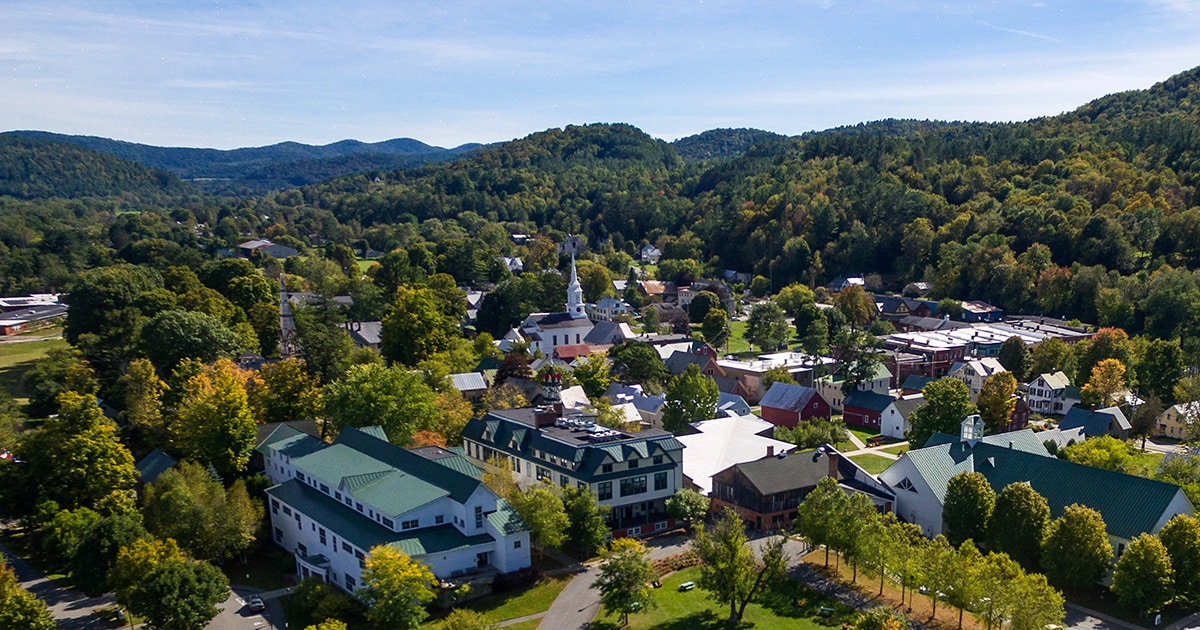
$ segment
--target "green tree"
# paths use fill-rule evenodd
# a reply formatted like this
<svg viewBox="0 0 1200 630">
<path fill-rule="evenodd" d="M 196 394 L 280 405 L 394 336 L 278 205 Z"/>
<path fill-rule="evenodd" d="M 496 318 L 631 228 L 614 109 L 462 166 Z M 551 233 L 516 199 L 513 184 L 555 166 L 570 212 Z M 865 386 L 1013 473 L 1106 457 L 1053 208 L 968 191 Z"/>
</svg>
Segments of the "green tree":
<svg viewBox="0 0 1200 630">
<path fill-rule="evenodd" d="M 979 601 L 987 592 L 981 578 L 984 570 L 984 559 L 972 540 L 966 540 L 960 546 L 956 552 L 952 563 L 950 575 L 952 583 L 951 588 L 946 591 L 946 599 L 948 604 L 958 609 L 958 630 L 961 630 L 964 610 L 975 607 Z"/>
<path fill-rule="evenodd" d="M 171 424 L 172 441 L 178 451 L 188 458 L 212 466 L 223 476 L 232 476 L 242 471 L 249 462 L 257 436 L 257 430 L 240 370 L 229 359 L 222 359 L 211 365 L 205 366 L 201 372 L 187 380 L 184 396 L 177 410 L 177 420 Z"/>
<path fill-rule="evenodd" d="M 1126 389 L 1126 366 L 1117 359 L 1103 359 L 1092 368 L 1090 380 L 1081 388 L 1081 398 L 1084 404 L 1097 405 L 1104 407 L 1119 404 L 1118 396 Z"/>
<path fill-rule="evenodd" d="M 579 268 L 578 275 L 581 287 L 584 293 L 584 300 L 590 303 L 594 303 L 605 297 L 612 295 L 615 291 L 612 284 L 612 278 L 607 268 L 599 264 L 589 264 Z"/>
<path fill-rule="evenodd" d="M 437 626 L 438 630 L 496 630 L 500 627 L 484 614 L 465 608 L 458 608 L 451 611 Z M 337 628 L 318 628 L 315 630 L 340 630 Z M 343 624 L 341 630 L 345 630 L 345 624 Z"/>
<path fill-rule="evenodd" d="M 97 393 L 99 385 L 94 371 L 79 351 L 73 348 L 56 348 L 49 351 L 45 357 L 37 361 L 22 377 L 25 388 L 29 395 L 28 416 L 36 418 L 45 417 L 58 412 L 58 396 L 64 392 L 73 392 L 85 395 L 93 395 Z"/>
<path fill-rule="evenodd" d="M 1064 513 L 1048 525 L 1042 548 L 1042 566 L 1050 582 L 1063 588 L 1079 588 L 1091 586 L 1100 580 L 1110 566 L 1113 554 L 1102 516 L 1093 509 L 1076 504 L 1065 508 Z"/>
<path fill-rule="evenodd" d="M 1130 446 L 1124 441 L 1105 435 L 1067 446 L 1061 449 L 1061 454 L 1066 460 L 1081 464 L 1121 472 L 1130 472 L 1134 465 L 1134 457 Z"/>
<path fill-rule="evenodd" d="M 847 394 L 857 389 L 859 385 L 873 379 L 877 369 L 883 360 L 879 350 L 883 345 L 876 337 L 864 331 L 854 330 L 846 330 L 839 334 L 834 343 L 835 347 L 834 357 L 837 362 L 836 373 L 842 380 L 841 389 Z"/>
<path fill-rule="evenodd" d="M 1039 573 L 1028 573 L 1013 585 L 1014 592 L 1011 599 L 1019 604 L 1011 606 L 1011 613 L 1009 619 L 1011 630 L 1041 630 L 1053 626 L 1061 626 L 1065 617 L 1064 600 L 1063 594 L 1051 586 L 1046 576 Z"/>
<path fill-rule="evenodd" d="M 951 477 L 947 484 L 943 510 L 943 529 L 947 538 L 951 544 L 957 546 L 969 539 L 984 541 L 995 503 L 996 496 L 985 476 L 980 472 L 964 471 Z"/>
<path fill-rule="evenodd" d="M 308 371 L 303 359 L 294 357 L 262 365 L 253 384 L 248 392 L 250 404 L 256 410 L 256 414 L 264 423 L 291 422 L 315 419 L 321 416 L 323 410 L 320 381 Z"/>
<path fill-rule="evenodd" d="M 553 487 L 546 484 L 540 484 L 510 498 L 513 507 L 530 528 L 530 535 L 533 542 L 542 548 L 560 548 L 565 541 L 570 522 L 563 501 Z"/>
<path fill-rule="evenodd" d="M 848 441 L 849 435 L 844 423 L 840 420 L 827 420 L 815 418 L 808 421 L 802 422 L 790 429 L 783 427 L 776 427 L 773 434 L 776 439 L 793 443 L 800 449 L 813 449 L 825 444 L 832 445 Z"/>
<path fill-rule="evenodd" d="M 40 524 L 38 534 L 43 559 L 52 567 L 65 570 L 69 565 L 88 530 L 100 520 L 101 516 L 89 508 L 79 508 L 72 510 L 60 510 L 47 521 Z"/>
<path fill-rule="evenodd" d="M 689 530 L 694 530 L 695 524 L 701 522 L 708 513 L 710 506 L 710 499 L 699 492 L 686 488 L 675 491 L 672 496 L 667 498 L 665 502 L 668 513 L 672 518 L 685 522 Z"/>
<path fill-rule="evenodd" d="M 172 538 L 195 557 L 206 560 L 223 561 L 246 551 L 253 544 L 265 511 L 260 501 L 249 496 L 244 481 L 239 479 L 227 490 L 210 476 L 203 466 L 185 461 L 176 467 L 161 474 L 157 480 L 145 488 L 144 511 L 146 528 L 160 538 Z"/>
<path fill-rule="evenodd" d="M 71 575 L 76 587 L 90 596 L 97 596 L 111 589 L 108 573 L 115 563 L 118 553 L 122 547 L 129 545 L 135 540 L 148 538 L 148 534 L 142 524 L 140 516 L 136 514 L 116 514 L 105 517 L 93 525 L 84 535 L 71 561 Z"/>
<path fill-rule="evenodd" d="M 715 418 L 719 392 L 716 383 L 711 377 L 701 373 L 695 364 L 689 364 L 684 372 L 675 377 L 667 388 L 665 405 L 662 419 L 664 429 L 678 434 L 687 430 L 690 423 Z"/>
<path fill-rule="evenodd" d="M 924 445 L 935 432 L 957 435 L 960 424 L 966 416 L 976 413 L 976 406 L 970 402 L 970 392 L 965 384 L 955 379 L 944 378 L 928 383 L 923 389 L 925 402 L 910 415 L 910 428 L 905 437 L 915 448 Z"/>
<path fill-rule="evenodd" d="M 65 509 L 80 507 L 98 508 L 103 499 L 114 493 L 128 493 L 134 488 L 137 478 L 132 455 L 119 439 L 115 424 L 103 415 L 94 397 L 67 392 L 59 396 L 60 415 L 45 421 L 40 429 L 22 434 L 14 453 L 26 463 L 17 469 L 17 483 L 34 498 L 22 507 L 30 508 L 40 500 L 53 500 Z"/>
<path fill-rule="evenodd" d="M 162 407 L 163 396 L 167 389 L 166 383 L 160 379 L 152 363 L 148 359 L 141 358 L 131 361 L 126 372 L 120 379 L 120 384 L 125 393 L 125 404 L 124 417 L 140 434 L 148 443 L 156 447 L 166 446 L 168 438 L 168 430 Z"/>
<path fill-rule="evenodd" d="M 866 292 L 862 286 L 853 285 L 838 293 L 834 297 L 834 305 L 845 317 L 850 326 L 855 327 L 863 326 L 871 322 L 876 316 L 878 311 L 872 297 Z"/>
<path fill-rule="evenodd" d="M 802 308 L 810 304 L 815 304 L 815 296 L 812 290 L 808 287 L 799 283 L 792 283 L 780 290 L 773 300 L 784 310 L 787 316 L 794 318 L 798 316 Z"/>
<path fill-rule="evenodd" d="M 130 597 L 139 584 L 142 578 L 160 564 L 169 560 L 186 561 L 187 557 L 178 547 L 173 539 L 157 540 L 147 537 L 133 539 L 129 544 L 121 546 L 107 577 L 119 603 L 128 607 L 130 602 Z"/>
<path fill-rule="evenodd" d="M 45 603 L 30 592 L 22 588 L 13 569 L 0 562 L 0 627 L 28 630 L 54 630 L 56 626 L 54 619 Z"/>
<path fill-rule="evenodd" d="M 1173 517 L 1159 533 L 1159 537 L 1168 552 L 1173 573 L 1177 597 L 1193 605 L 1200 602 L 1200 520 L 1190 515 L 1181 514 Z"/>
<path fill-rule="evenodd" d="M 584 389 L 589 398 L 594 400 L 603 396 L 612 382 L 608 358 L 603 353 L 591 352 L 584 358 L 578 360 L 572 372 L 573 377 Z"/>
<path fill-rule="evenodd" d="M 599 503 L 594 493 L 588 488 L 568 486 L 564 488 L 562 500 L 568 520 L 566 531 L 566 540 L 579 558 L 590 558 L 604 546 L 610 531 L 607 525 L 607 519 L 610 508 Z"/>
<path fill-rule="evenodd" d="M 322 302 L 310 307 L 298 305 L 292 306 L 295 324 L 294 341 L 309 371 L 318 377 L 322 384 L 327 384 L 341 377 L 350 364 L 350 359 L 355 347 L 354 343 L 348 331 L 342 327 L 342 318 L 334 304 Z"/>
<path fill-rule="evenodd" d="M 230 592 L 227 578 L 217 568 L 206 562 L 183 559 L 170 559 L 160 563 L 143 576 L 131 590 L 128 599 L 128 606 L 131 612 L 145 619 L 146 627 L 158 630 L 202 630 L 218 613 L 217 604 L 224 602 Z"/>
<path fill-rule="evenodd" d="M 753 307 L 748 318 L 745 334 L 746 340 L 767 352 L 777 350 L 787 342 L 791 332 L 782 309 L 773 302 L 762 302 Z"/>
<path fill-rule="evenodd" d="M 622 383 L 640 383 L 644 385 L 660 386 L 668 380 L 670 373 L 656 350 L 648 344 L 636 341 L 626 341 L 609 348 L 608 357 L 613 361 L 613 371 Z"/>
<path fill-rule="evenodd" d="M 771 291 L 771 283 L 769 279 L 761 275 L 757 275 L 752 278 L 749 288 L 751 294 L 757 297 L 762 297 Z"/>
<path fill-rule="evenodd" d="M 705 341 L 713 347 L 718 348 L 727 344 L 729 335 L 729 319 L 727 314 L 723 308 L 716 308 L 709 311 L 704 317 L 701 326 L 701 333 Z"/>
<path fill-rule="evenodd" d="M 1018 385 L 1015 377 L 1012 372 L 1005 371 L 993 374 L 984 380 L 976 403 L 988 433 L 998 433 L 1003 432 L 1007 429 L 1016 406 L 1017 401 L 1015 397 Z"/>
<path fill-rule="evenodd" d="M 362 575 L 362 585 L 355 593 L 368 607 L 367 618 L 380 627 L 415 630 L 428 615 L 424 606 L 435 598 L 435 592 L 431 589 L 437 581 L 429 568 L 393 546 L 377 546 L 371 550 L 366 559 Z"/>
<path fill-rule="evenodd" d="M 786 366 L 780 365 L 768 370 L 763 374 L 762 381 L 762 386 L 765 390 L 769 390 L 772 385 L 777 382 L 781 382 L 787 384 L 798 384 L 796 380 Z"/>
<path fill-rule="evenodd" d="M 152 318 L 142 327 L 139 345 L 143 354 L 153 362 L 158 372 L 164 374 L 172 372 L 182 359 L 193 358 L 208 364 L 222 357 L 230 357 L 243 347 L 241 339 L 217 317 L 200 312 L 172 310 L 161 313 Z"/>
<path fill-rule="evenodd" d="M 1041 542 L 1050 519 L 1050 512 L 1047 500 L 1026 482 L 1014 482 L 1004 487 L 996 497 L 988 532 L 989 547 L 994 551 L 1006 553 L 1028 570 L 1033 571 L 1040 568 Z"/>
<path fill-rule="evenodd" d="M 939 601 L 955 584 L 957 580 L 956 572 L 957 556 L 954 548 L 944 536 L 938 535 L 923 550 L 920 558 L 921 566 L 921 571 L 933 611 L 932 617 L 936 617 L 937 606 Z"/>
<path fill-rule="evenodd" d="M 337 429 L 381 425 L 392 444 L 407 445 L 416 431 L 435 427 L 441 415 L 435 404 L 436 395 L 425 383 L 421 375 L 398 366 L 386 367 L 379 365 L 358 365 L 350 368 L 342 378 L 326 386 L 324 392 L 326 415 Z"/>
<path fill-rule="evenodd" d="M 1159 612 L 1174 596 L 1174 579 L 1170 557 L 1166 548 L 1157 536 L 1147 533 L 1143 533 L 1131 541 L 1115 566 L 1111 588 L 1122 604 L 1146 614 Z"/>
<path fill-rule="evenodd" d="M 833 478 L 824 477 L 797 507 L 796 532 L 810 542 L 814 547 L 825 546 L 825 566 L 828 567 L 830 547 L 836 545 L 837 529 L 839 522 L 839 515 L 843 513 L 848 505 L 847 495 Z M 805 456 L 805 453 L 794 456 Z"/>
<path fill-rule="evenodd" d="M 1035 345 L 1030 353 L 1030 361 L 1028 371 L 1028 378 L 1032 379 L 1042 374 L 1051 373 L 1061 371 L 1069 375 L 1073 374 L 1075 370 L 1075 360 L 1070 346 L 1060 338 L 1049 338 Z"/>
<path fill-rule="evenodd" d="M 458 321 L 445 315 L 442 302 L 432 288 L 402 285 L 398 289 L 382 322 L 381 340 L 381 353 L 391 363 L 412 366 L 438 352 L 449 349 L 452 339 L 458 336 Z"/>
<path fill-rule="evenodd" d="M 607 614 L 619 614 L 622 626 L 627 625 L 629 615 L 634 612 L 647 610 L 654 605 L 654 598 L 649 583 L 657 578 L 650 563 L 648 551 L 639 540 L 632 538 L 620 538 L 613 541 L 612 547 L 605 555 L 600 565 L 600 574 L 592 586 L 600 591 L 600 601 Z"/>
<path fill-rule="evenodd" d="M 899 613 L 885 606 L 877 606 L 859 614 L 851 626 L 854 630 L 906 630 L 909 626 L 909 620 Z"/>
<path fill-rule="evenodd" d="M 1182 351 L 1178 340 L 1151 339 L 1147 343 L 1137 364 L 1138 380 L 1142 390 L 1156 396 L 1166 405 L 1175 404 L 1174 391 L 1176 385 L 1184 375 L 1185 365 Z"/>
<path fill-rule="evenodd" d="M 820 355 L 828 351 L 828 342 L 830 337 L 829 328 L 829 323 L 819 307 L 813 303 L 802 305 L 794 319 L 797 335 L 801 342 L 802 349 L 808 354 Z"/>
<path fill-rule="evenodd" d="M 711 529 L 704 528 L 698 531 L 692 542 L 692 548 L 702 562 L 699 586 L 709 592 L 709 598 L 721 605 L 729 605 L 729 623 L 736 624 L 742 620 L 746 606 L 760 593 L 762 585 L 770 583 L 783 574 L 787 565 L 787 558 L 783 551 L 786 538 L 774 537 L 763 546 L 761 564 L 757 563 L 748 542 L 741 519 L 732 509 L 727 508 Z"/>
<path fill-rule="evenodd" d="M 658 334 L 661 328 L 660 315 L 658 308 L 650 304 L 643 310 L 642 315 L 643 332 L 647 334 Z"/>
<path fill-rule="evenodd" d="M 700 291 L 694 296 L 688 306 L 688 316 L 691 323 L 702 323 L 705 317 L 713 310 L 724 310 L 720 297 L 711 291 Z"/>
<path fill-rule="evenodd" d="M 1027 379 L 1027 374 L 1031 361 L 1029 348 L 1020 336 L 1011 336 L 1001 344 L 997 359 L 1008 371 L 1012 372 L 1016 379 L 1023 382 Z"/>
</svg>

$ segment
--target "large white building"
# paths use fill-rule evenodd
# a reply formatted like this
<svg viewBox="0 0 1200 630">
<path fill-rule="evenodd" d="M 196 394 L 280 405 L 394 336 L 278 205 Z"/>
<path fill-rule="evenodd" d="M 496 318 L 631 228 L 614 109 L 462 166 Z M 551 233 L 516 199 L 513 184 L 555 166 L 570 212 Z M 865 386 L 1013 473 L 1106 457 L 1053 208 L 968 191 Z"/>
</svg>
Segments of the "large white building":
<svg viewBox="0 0 1200 630">
<path fill-rule="evenodd" d="M 467 458 L 481 465 L 500 463 L 509 467 L 520 487 L 528 487 L 542 482 L 565 487 L 571 485 L 590 489 L 602 504 L 612 508 L 609 520 L 614 536 L 641 536 L 668 529 L 674 522 L 666 513 L 665 500 L 683 487 L 683 445 L 670 433 L 654 428 L 631 433 L 610 429 L 593 423 L 581 414 L 563 415 L 561 402 L 545 407 L 495 410 L 468 422 L 462 433 Z"/>
<path fill-rule="evenodd" d="M 439 579 L 491 572 L 507 573 L 530 566 L 529 531 L 514 510 L 476 477 L 479 472 L 460 455 L 432 459 L 390 444 L 379 427 L 343 429 L 332 445 L 282 426 L 259 446 L 267 476 L 276 484 L 267 490 L 273 541 L 296 557 L 298 578 L 316 576 L 351 593 L 361 584 L 361 573 L 367 554 L 380 544 L 396 547 L 428 566 Z"/>
<path fill-rule="evenodd" d="M 566 312 L 544 313 L 532 313 L 522 323 L 520 333 L 528 343 L 530 352 L 541 352 L 543 355 L 553 357 L 557 348 L 561 346 L 585 344 L 584 340 L 593 328 L 593 323 L 588 317 L 583 299 L 583 291 L 577 276 L 576 265 L 572 258 L 570 279 L 567 290 Z"/>
</svg>

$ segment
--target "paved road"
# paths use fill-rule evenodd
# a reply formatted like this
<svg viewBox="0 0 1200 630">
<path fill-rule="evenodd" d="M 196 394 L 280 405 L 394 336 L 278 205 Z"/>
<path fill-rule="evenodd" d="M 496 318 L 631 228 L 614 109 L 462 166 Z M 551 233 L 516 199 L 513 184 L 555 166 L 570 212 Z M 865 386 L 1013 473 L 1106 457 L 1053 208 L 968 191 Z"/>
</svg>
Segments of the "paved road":
<svg viewBox="0 0 1200 630">
<path fill-rule="evenodd" d="M 249 597 L 258 590 L 238 586 L 233 589 L 225 603 L 218 607 L 223 610 L 206 626 L 206 630 L 232 630 L 275 629 L 284 627 L 284 618 L 282 608 L 274 598 L 264 598 L 268 609 L 260 613 L 251 612 L 246 604 Z"/>
<path fill-rule="evenodd" d="M 111 594 L 94 598 L 90 598 L 79 592 L 59 586 L 23 560 L 13 554 L 1 544 L 0 553 L 7 557 L 7 563 L 13 568 L 22 587 L 29 591 L 47 603 L 59 627 L 68 630 L 88 630 L 112 627 L 97 611 L 101 609 L 115 607 L 115 602 Z"/>
</svg>

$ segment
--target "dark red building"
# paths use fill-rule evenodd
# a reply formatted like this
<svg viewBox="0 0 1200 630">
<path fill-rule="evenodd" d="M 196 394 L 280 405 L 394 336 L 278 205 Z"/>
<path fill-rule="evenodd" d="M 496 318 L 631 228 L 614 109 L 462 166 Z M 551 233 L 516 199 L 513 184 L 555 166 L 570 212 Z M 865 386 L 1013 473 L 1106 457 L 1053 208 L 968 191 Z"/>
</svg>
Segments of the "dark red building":
<svg viewBox="0 0 1200 630">
<path fill-rule="evenodd" d="M 762 418 L 778 426 L 794 427 L 801 421 L 819 418 L 828 420 L 832 413 L 829 405 L 816 389 L 798 385 L 776 382 L 770 388 L 760 401 Z"/>
</svg>

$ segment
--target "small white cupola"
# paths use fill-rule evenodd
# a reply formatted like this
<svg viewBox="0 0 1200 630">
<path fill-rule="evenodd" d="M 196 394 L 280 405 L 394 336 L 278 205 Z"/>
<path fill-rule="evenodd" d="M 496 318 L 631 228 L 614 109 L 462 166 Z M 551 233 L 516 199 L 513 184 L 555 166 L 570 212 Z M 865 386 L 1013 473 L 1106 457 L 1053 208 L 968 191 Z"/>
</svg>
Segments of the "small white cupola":
<svg viewBox="0 0 1200 630">
<path fill-rule="evenodd" d="M 965 417 L 960 424 L 960 435 L 961 441 L 967 442 L 969 446 L 973 447 L 984 435 L 984 423 L 980 415 L 976 414 L 972 414 Z"/>
</svg>

